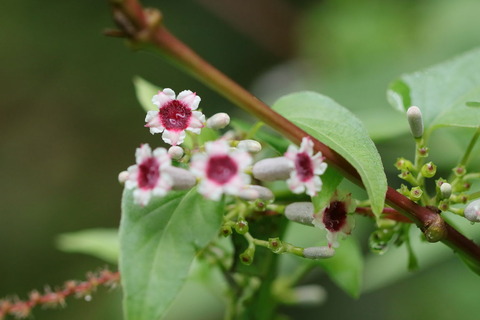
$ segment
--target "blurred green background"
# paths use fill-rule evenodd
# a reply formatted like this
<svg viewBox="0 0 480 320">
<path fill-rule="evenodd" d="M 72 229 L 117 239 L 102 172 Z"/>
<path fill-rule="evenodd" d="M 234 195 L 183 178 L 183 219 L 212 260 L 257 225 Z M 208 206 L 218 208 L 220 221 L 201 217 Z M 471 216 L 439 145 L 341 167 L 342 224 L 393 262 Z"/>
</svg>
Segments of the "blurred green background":
<svg viewBox="0 0 480 320">
<path fill-rule="evenodd" d="M 58 234 L 90 228 L 118 227 L 121 189 L 116 175 L 134 162 L 134 150 L 140 143 L 161 144 L 160 136 L 151 136 L 144 127 L 144 113 L 136 101 L 132 81 L 137 74 L 158 85 L 180 91 L 187 88 L 197 92 L 202 98 L 201 107 L 208 116 L 219 110 L 236 113 L 233 106 L 218 95 L 163 61 L 149 54 L 131 52 L 121 40 L 103 37 L 102 29 L 113 26 L 106 1 L 63 1 L 5 0 L 0 3 L 0 93 L 0 244 L 2 249 L 0 268 L 0 297 L 19 295 L 23 299 L 31 289 L 60 285 L 67 279 L 84 279 L 85 273 L 107 266 L 105 262 L 85 255 L 64 253 L 55 248 L 55 239 Z M 412 146 L 403 117 L 389 106 L 384 96 L 388 83 L 403 72 L 411 72 L 442 61 L 479 45 L 480 2 L 476 0 L 327 0 L 321 1 L 243 0 L 158 1 L 145 2 L 162 9 L 167 26 L 211 63 L 270 103 L 283 94 L 297 90 L 310 89 L 329 95 L 349 108 L 365 121 L 381 152 L 391 185 L 398 186 L 392 164 L 397 155 L 412 156 Z M 325 317 L 371 319 L 478 319 L 479 279 L 447 250 L 429 264 L 419 257 L 422 268 L 402 280 L 365 294 L 356 302 L 339 290 L 321 273 L 315 274 L 314 281 L 326 287 L 329 296 L 323 305 L 309 308 L 285 308 L 284 312 L 294 319 Z M 35 310 L 35 319 L 121 319 L 120 291 L 99 290 L 91 302 L 69 300 L 67 308 L 59 310 Z M 170 319 L 201 318 L 212 319 L 221 315 L 218 298 L 212 297 L 192 303 L 192 293 L 204 294 L 205 288 L 192 284 Z M 451 166 L 458 157 L 458 142 L 440 134 L 438 146 L 432 153 L 436 162 Z M 406 260 L 396 261 L 393 253 L 386 253 L 382 270 L 395 269 Z M 191 309 L 194 316 L 179 312 L 183 309 Z"/>
</svg>

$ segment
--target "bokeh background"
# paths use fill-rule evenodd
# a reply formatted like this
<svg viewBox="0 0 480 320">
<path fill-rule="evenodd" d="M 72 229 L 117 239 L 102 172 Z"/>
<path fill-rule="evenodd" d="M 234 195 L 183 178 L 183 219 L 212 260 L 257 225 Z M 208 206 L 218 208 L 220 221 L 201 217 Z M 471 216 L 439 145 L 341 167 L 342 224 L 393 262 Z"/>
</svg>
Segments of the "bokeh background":
<svg viewBox="0 0 480 320">
<path fill-rule="evenodd" d="M 23 299 L 31 289 L 60 285 L 67 279 L 83 279 L 87 271 L 94 271 L 107 266 L 116 271 L 116 266 L 86 255 L 63 253 L 55 247 L 55 238 L 60 234 L 90 228 L 115 228 L 119 224 L 121 187 L 117 181 L 117 174 L 134 162 L 134 150 L 142 141 L 159 146 L 160 136 L 151 136 L 144 127 L 144 112 L 136 101 L 132 80 L 137 74 L 158 85 L 179 91 L 188 88 L 202 96 L 202 107 L 208 116 L 219 110 L 237 112 L 231 104 L 204 86 L 153 55 L 131 51 L 123 41 L 102 36 L 102 29 L 113 26 L 106 1 L 68 1 L 2 0 L 0 7 L 0 297 L 19 295 Z M 308 89 L 327 94 L 356 113 L 366 123 L 382 154 L 391 184 L 398 184 L 391 164 L 398 155 L 412 156 L 412 144 L 408 136 L 404 119 L 387 104 L 385 93 L 388 83 L 403 72 L 411 72 L 439 62 L 480 45 L 479 1 L 475 0 L 316 0 L 196 0 L 156 1 L 144 2 L 162 9 L 167 27 L 214 65 L 269 103 L 287 92 Z M 448 251 L 425 264 L 416 272 L 406 273 L 406 261 L 396 259 L 394 254 L 387 253 L 378 272 L 400 268 L 398 281 L 388 281 L 355 301 L 338 289 L 320 272 L 315 280 L 325 288 L 329 295 L 324 305 L 308 308 L 288 308 L 283 311 L 294 319 L 329 317 L 340 319 L 479 319 L 480 280 Z M 91 302 L 68 300 L 68 308 L 57 310 L 35 310 L 35 319 L 72 319 L 109 320 L 121 319 L 121 290 L 99 290 Z M 193 286 L 170 315 L 170 319 L 202 318 L 211 319 L 221 317 L 220 301 L 214 297 L 207 298 L 194 305 L 191 297 L 196 293 L 205 296 L 203 287 Z M 433 154 L 438 162 L 452 165 L 458 157 L 458 142 L 441 135 Z M 180 313 L 181 309 L 193 311 L 195 316 Z"/>
</svg>

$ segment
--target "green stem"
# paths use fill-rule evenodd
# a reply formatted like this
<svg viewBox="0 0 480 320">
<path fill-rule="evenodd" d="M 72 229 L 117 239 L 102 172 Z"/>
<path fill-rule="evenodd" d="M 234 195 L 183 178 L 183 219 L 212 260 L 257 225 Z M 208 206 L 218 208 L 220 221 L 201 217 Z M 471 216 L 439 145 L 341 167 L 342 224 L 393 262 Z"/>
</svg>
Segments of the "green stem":
<svg viewBox="0 0 480 320">
<path fill-rule="evenodd" d="M 470 158 L 471 154 L 472 151 L 477 141 L 480 136 L 480 127 L 478 127 L 473 136 L 466 150 L 464 155 L 461 160 L 458 166 L 458 167 L 462 166 L 466 166 Z"/>
</svg>

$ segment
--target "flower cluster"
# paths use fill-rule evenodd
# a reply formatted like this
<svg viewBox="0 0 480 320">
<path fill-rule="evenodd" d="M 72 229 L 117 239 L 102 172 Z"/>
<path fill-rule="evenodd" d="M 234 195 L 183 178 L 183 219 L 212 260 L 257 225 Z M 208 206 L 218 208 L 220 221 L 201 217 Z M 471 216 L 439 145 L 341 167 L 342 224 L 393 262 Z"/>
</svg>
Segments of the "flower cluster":
<svg viewBox="0 0 480 320">
<path fill-rule="evenodd" d="M 321 190 L 322 184 L 320 177 L 325 171 L 327 166 L 321 153 L 314 154 L 312 140 L 308 137 L 304 138 L 299 148 L 291 145 L 282 157 L 261 160 L 252 166 L 253 159 L 251 154 L 261 151 L 261 144 L 254 140 L 233 140 L 228 134 L 215 141 L 209 141 L 202 145 L 196 145 L 192 150 L 185 150 L 182 146 L 188 132 L 199 135 L 202 128 L 206 127 L 217 130 L 225 128 L 231 122 L 227 113 L 218 113 L 206 120 L 205 115 L 198 109 L 201 98 L 190 90 L 185 90 L 176 96 L 174 91 L 168 88 L 158 92 L 152 99 L 152 103 L 158 107 L 158 111 L 149 111 L 145 119 L 146 125 L 152 134 L 161 133 L 164 142 L 171 145 L 170 149 L 160 148 L 153 149 L 147 144 L 142 144 L 136 151 L 136 163 L 120 174 L 119 179 L 127 189 L 132 189 L 135 203 L 142 206 L 147 206 L 152 197 L 163 197 L 171 190 L 190 189 L 198 182 L 198 192 L 209 199 L 218 201 L 224 194 L 234 196 L 250 201 L 257 199 L 273 200 L 273 193 L 265 187 L 251 184 L 252 177 L 261 181 L 285 180 L 293 193 L 305 193 L 313 197 Z"/>
</svg>

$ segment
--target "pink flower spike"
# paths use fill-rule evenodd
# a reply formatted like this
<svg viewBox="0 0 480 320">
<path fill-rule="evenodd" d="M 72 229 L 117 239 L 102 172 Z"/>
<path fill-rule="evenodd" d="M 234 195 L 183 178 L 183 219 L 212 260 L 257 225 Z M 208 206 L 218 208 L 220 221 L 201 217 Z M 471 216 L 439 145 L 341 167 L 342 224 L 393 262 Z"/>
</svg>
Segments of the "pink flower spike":
<svg viewBox="0 0 480 320">
<path fill-rule="evenodd" d="M 195 176 L 201 180 L 198 190 L 205 197 L 216 201 L 220 200 L 222 194 L 239 195 L 244 188 L 250 183 L 250 176 L 244 173 L 246 167 L 252 163 L 252 158 L 247 152 L 238 149 L 231 151 L 228 143 L 221 139 L 216 141 L 205 143 L 206 154 L 195 154 L 192 158 L 190 170 Z"/>
<path fill-rule="evenodd" d="M 138 148 L 136 150 L 136 164 L 129 167 L 128 170 L 128 177 L 125 182 L 125 187 L 128 189 L 135 189 L 133 193 L 135 203 L 145 207 L 148 204 L 152 196 L 156 196 L 160 197 L 165 195 L 171 188 L 173 183 L 172 179 L 169 174 L 165 172 L 165 169 L 171 166 L 171 160 L 166 149 L 162 148 L 155 149 L 152 154 L 151 147 L 147 144 L 143 144 Z"/>
<path fill-rule="evenodd" d="M 313 141 L 308 137 L 303 137 L 300 149 L 292 145 L 288 149 L 284 156 L 289 160 L 290 165 L 293 169 L 290 174 L 290 178 L 286 181 L 289 187 L 294 193 L 300 193 L 304 192 L 311 196 L 315 196 L 322 187 L 322 182 L 319 176 L 325 172 L 327 165 L 324 161 L 321 152 L 319 152 L 313 156 Z"/>
<path fill-rule="evenodd" d="M 317 228 L 325 229 L 327 233 L 328 247 L 338 247 L 339 245 L 337 240 L 338 234 L 345 235 L 349 235 L 354 227 L 354 220 L 353 216 L 347 214 L 355 211 L 355 206 L 351 200 L 350 193 L 341 199 L 341 198 L 336 195 L 330 201 L 329 205 L 319 212 L 315 214 L 312 222 Z"/>
<path fill-rule="evenodd" d="M 153 96 L 152 103 L 158 106 L 159 111 L 148 111 L 145 119 L 146 125 L 152 134 L 163 133 L 162 138 L 165 142 L 174 146 L 181 144 L 184 140 L 186 135 L 184 130 L 188 130 L 199 135 L 201 128 L 205 127 L 205 116 L 199 111 L 194 111 L 198 108 L 201 98 L 189 90 L 183 90 L 175 99 L 175 92 L 167 87 L 164 91 L 159 91 L 157 95 Z"/>
</svg>

